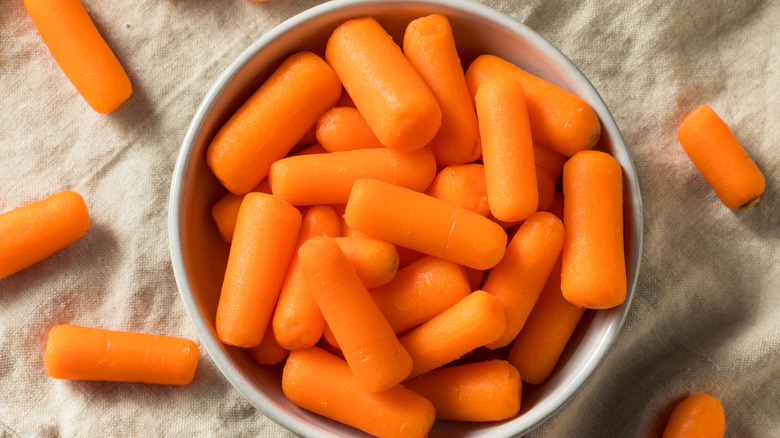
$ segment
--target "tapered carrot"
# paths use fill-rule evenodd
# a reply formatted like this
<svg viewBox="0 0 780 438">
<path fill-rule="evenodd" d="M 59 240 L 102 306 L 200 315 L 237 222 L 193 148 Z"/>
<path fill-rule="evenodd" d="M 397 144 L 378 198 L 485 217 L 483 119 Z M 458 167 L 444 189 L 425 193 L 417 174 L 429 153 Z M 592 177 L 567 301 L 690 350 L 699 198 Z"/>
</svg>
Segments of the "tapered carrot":
<svg viewBox="0 0 780 438">
<path fill-rule="evenodd" d="M 44 355 L 44 363 L 47 374 L 52 378 L 63 379 L 140 382 L 160 384 L 185 385 L 193 380 L 199 357 L 199 349 L 193 341 L 184 338 L 91 328 L 66 324 L 54 327 L 49 332 Z"/>
<path fill-rule="evenodd" d="M 324 318 L 316 302 L 307 287 L 296 251 L 293 256 L 282 285 L 272 320 L 272 327 L 276 342 L 285 349 L 292 350 L 306 348 L 316 344 L 322 335 L 325 323 Z M 334 237 L 339 236 L 341 225 L 336 213 L 333 209 L 327 206 L 313 206 L 304 212 L 296 246 L 296 250 L 311 237 L 324 235 Z"/>
<path fill-rule="evenodd" d="M 623 207 L 622 170 L 617 161 L 608 154 L 598 151 L 582 151 L 570 158 L 564 166 L 563 183 L 565 239 L 562 254 L 561 285 L 564 297 L 573 304 L 582 307 L 598 309 L 614 307 L 625 301 L 627 286 L 623 238 Z"/>
<path fill-rule="evenodd" d="M 216 329 L 219 339 L 226 344 L 248 348 L 254 347 L 260 344 L 274 308 L 294 251 L 302 219 L 299 211 L 286 202 L 272 195 L 261 193 L 249 193 L 245 197 L 240 207 L 216 314 Z"/>
<path fill-rule="evenodd" d="M 379 148 L 384 147 L 368 125 L 364 118 L 355 107 L 334 107 L 324 113 L 318 120 L 316 128 L 316 137 L 318 141 L 327 151 L 332 152 L 362 149 Z"/>
<path fill-rule="evenodd" d="M 44 259 L 77 240 L 85 234 L 91 224 L 86 204 L 80 195 L 71 191 L 64 191 L 43 199 L 0 214 L 0 280 Z"/>
<path fill-rule="evenodd" d="M 454 263 L 431 256 L 426 256 L 398 271 L 394 279 L 386 285 L 370 290 L 372 297 L 393 329 L 397 333 L 414 327 L 432 318 L 458 302 L 472 292 L 469 281 L 461 267 Z"/>
<path fill-rule="evenodd" d="M 113 52 L 102 37 L 82 4 L 79 0 L 25 0 L 24 3 L 28 13 L 50 52 L 61 69 L 88 104 L 99 113 L 109 113 L 129 98 L 132 93 L 132 87 L 129 78 Z"/>
<path fill-rule="evenodd" d="M 436 419 L 441 420 L 468 421 L 477 422 L 500 421 L 513 417 L 519 412 L 521 405 L 521 375 L 515 367 L 502 359 L 485 361 L 436 369 L 426 374 L 404 382 L 405 387 L 421 395 L 433 403 L 436 413 Z"/>
<path fill-rule="evenodd" d="M 539 166 L 536 166 L 536 180 L 538 192 L 538 205 L 537 209 L 540 211 L 547 211 L 553 201 L 555 190 L 555 182 L 547 171 Z"/>
<path fill-rule="evenodd" d="M 427 254 L 435 256 L 477 269 L 487 269 L 496 265 L 504 255 L 507 238 L 506 234 L 501 227 L 481 215 L 424 194 L 377 180 L 363 179 L 355 182 L 345 212 L 345 219 L 348 225 L 377 238 Z"/>
<path fill-rule="evenodd" d="M 391 149 L 413 151 L 424 146 L 433 139 L 441 124 L 442 114 L 434 95 L 392 38 L 374 18 L 362 17 L 350 20 L 340 25 L 331 35 L 327 43 L 325 56 L 366 121 L 382 144 Z"/>
<path fill-rule="evenodd" d="M 419 73 L 434 95 L 442 112 L 441 127 L 429 145 L 435 154 L 437 163 L 441 167 L 456 164 L 471 163 L 480 157 L 481 153 L 479 130 L 476 115 L 448 19 L 439 13 L 412 20 L 406 28 L 403 40 L 403 48 L 406 56 Z"/>
<path fill-rule="evenodd" d="M 343 204 L 347 201 L 354 181 L 363 178 L 379 179 L 417 191 L 424 191 L 436 175 L 436 163 L 430 148 L 423 148 L 413 152 L 403 152 L 381 148 L 379 149 L 368 149 L 289 157 L 277 161 L 270 167 L 269 180 L 273 193 L 295 205 Z"/>
<path fill-rule="evenodd" d="M 508 222 L 523 220 L 537 210 L 539 193 L 537 185 L 533 145 L 523 89 L 519 83 L 507 77 L 498 77 L 484 82 L 476 93 L 476 107 L 479 120 L 479 130 L 482 137 L 482 151 L 488 202 L 492 215 L 500 220 Z"/>
<path fill-rule="evenodd" d="M 336 340 L 356 379 L 362 387 L 371 392 L 383 391 L 392 387 L 407 377 L 412 366 L 411 358 L 399 341 L 389 324 L 382 314 L 334 239 L 327 237 L 314 237 L 302 245 L 298 252 L 300 264 L 303 270 L 307 285 L 320 308 Z"/>
<path fill-rule="evenodd" d="M 269 321 L 269 325 L 266 327 L 262 341 L 258 346 L 247 349 L 249 356 L 257 363 L 261 365 L 276 365 L 282 362 L 289 354 L 289 350 L 279 345 L 277 342 L 271 325 L 272 321 Z"/>
<path fill-rule="evenodd" d="M 546 170 L 555 183 L 557 182 L 562 172 L 563 166 L 568 157 L 557 152 L 547 147 L 534 143 L 533 149 L 534 151 L 534 160 L 536 165 Z"/>
<path fill-rule="evenodd" d="M 212 206 L 211 214 L 221 238 L 226 242 L 230 243 L 232 240 L 239 209 L 245 195 L 236 195 L 232 193 L 228 193 Z M 252 191 L 270 194 L 271 192 L 267 179 L 263 179 Z"/>
<path fill-rule="evenodd" d="M 503 308 L 497 298 L 484 291 L 479 290 L 470 294 L 448 309 L 402 336 L 400 342 L 412 358 L 414 366 L 408 378 L 413 378 L 451 362 L 479 347 L 493 342 L 499 338 L 506 328 Z"/>
<path fill-rule="evenodd" d="M 690 396 L 678 404 L 674 409 L 666 425 L 662 438 L 722 438 L 725 433 L 725 415 L 723 406 L 718 399 L 708 394 L 702 393 Z"/>
<path fill-rule="evenodd" d="M 372 289 L 385 285 L 394 279 L 399 265 L 399 258 L 398 253 L 394 245 L 378 239 L 366 237 L 337 237 L 333 239 L 339 246 L 347 260 L 353 267 L 358 277 L 367 289 Z"/>
<path fill-rule="evenodd" d="M 494 55 L 481 55 L 474 60 L 466 71 L 466 79 L 473 98 L 476 94 L 478 88 L 483 82 L 496 77 L 509 77 L 520 83 L 524 88 L 529 119 L 534 140 L 566 156 L 571 156 L 578 151 L 592 148 L 598 142 L 601 132 L 601 126 L 598 117 L 591 107 L 579 97 L 516 66 Z"/>
<path fill-rule="evenodd" d="M 485 173 L 483 165 L 478 163 L 470 163 L 472 164 L 453 165 L 446 167 L 439 171 L 434 179 L 426 190 L 429 195 L 475 212 L 483 216 L 488 216 L 490 212 L 485 181 Z"/>
<path fill-rule="evenodd" d="M 430 401 L 398 384 L 382 392 L 371 392 L 364 389 L 353 375 L 347 362 L 317 347 L 292 352 L 285 365 L 282 376 L 282 389 L 286 397 L 295 404 L 302 408 L 351 426 L 378 437 L 419 438 L 426 437 L 434 422 L 435 416 L 434 408 Z"/>
<path fill-rule="evenodd" d="M 708 105 L 701 105 L 688 115 L 679 126 L 677 133 L 678 140 L 696 167 L 724 204 L 731 209 L 752 207 L 758 200 L 765 188 L 765 178 L 726 123 Z"/>
<path fill-rule="evenodd" d="M 337 101 L 341 92 L 341 86 L 337 76 L 324 60 L 311 52 L 299 52 L 287 58 L 262 85 L 233 115 L 218 131 L 207 150 L 207 163 L 214 174 L 227 189 L 236 194 L 245 194 L 265 178 L 272 163 L 286 155 L 323 113 Z"/>
<path fill-rule="evenodd" d="M 492 349 L 503 347 L 511 343 L 523 327 L 547 280 L 560 254 L 564 239 L 564 230 L 562 221 L 549 212 L 537 212 L 523 222 L 509 243 L 506 254 L 500 263 L 487 274 L 483 289 L 498 299 L 504 309 L 507 328 L 500 338 L 487 346 Z"/>
</svg>

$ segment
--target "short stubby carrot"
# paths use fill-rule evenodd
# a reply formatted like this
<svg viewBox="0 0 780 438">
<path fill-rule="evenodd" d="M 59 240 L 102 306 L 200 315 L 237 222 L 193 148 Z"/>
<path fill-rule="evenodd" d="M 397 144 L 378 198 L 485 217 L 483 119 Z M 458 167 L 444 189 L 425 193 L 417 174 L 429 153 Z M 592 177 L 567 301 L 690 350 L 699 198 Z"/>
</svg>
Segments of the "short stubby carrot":
<svg viewBox="0 0 780 438">
<path fill-rule="evenodd" d="M 297 406 L 356 428 L 377 437 L 422 438 L 427 436 L 435 421 L 435 410 L 430 401 L 399 384 L 381 392 L 371 392 L 364 389 L 353 375 L 347 362 L 317 347 L 292 352 L 286 362 L 282 375 L 282 389 L 286 397 Z"/>
<path fill-rule="evenodd" d="M 752 207 L 763 192 L 766 184 L 764 176 L 750 157 L 727 124 L 708 105 L 701 105 L 688 115 L 679 126 L 677 133 L 678 140 L 693 163 L 724 204 L 731 209 Z"/>
<path fill-rule="evenodd" d="M 429 195 L 475 212 L 483 216 L 488 216 L 490 212 L 487 195 L 484 166 L 479 163 L 470 163 L 472 164 L 451 165 L 440 170 L 425 192 Z"/>
<path fill-rule="evenodd" d="M 571 93 L 551 83 L 531 74 L 499 57 L 485 54 L 478 57 L 471 63 L 466 72 L 466 79 L 473 98 L 476 94 L 478 89 L 483 82 L 496 77 L 509 77 L 520 83 L 524 89 L 529 119 L 534 140 L 568 157 L 581 150 L 593 148 L 599 140 L 601 132 L 601 124 L 595 112 L 585 101 Z"/>
<path fill-rule="evenodd" d="M 501 421 L 515 416 L 520 411 L 522 381 L 519 371 L 507 361 L 497 359 L 437 369 L 416 378 L 404 382 L 405 387 L 421 395 L 432 402 L 435 408 L 437 420 L 469 421 L 476 422 Z"/>
<path fill-rule="evenodd" d="M 261 365 L 277 365 L 286 359 L 289 354 L 289 350 L 279 345 L 275 338 L 275 336 L 271 325 L 272 321 L 269 321 L 269 324 L 266 329 L 262 341 L 258 346 L 247 349 L 249 356 L 257 363 Z"/>
<path fill-rule="evenodd" d="M 113 52 L 102 37 L 82 4 L 79 0 L 25 0 L 24 4 L 34 24 L 56 62 L 70 81 L 88 104 L 99 113 L 109 113 L 126 101 L 132 93 L 131 83 L 125 71 Z"/>
<path fill-rule="evenodd" d="M 537 210 L 544 211 L 548 210 L 553 201 L 555 190 L 555 182 L 550 175 L 548 171 L 536 165 L 536 178 L 538 193 L 538 205 Z"/>
<path fill-rule="evenodd" d="M 718 399 L 706 393 L 702 393 L 690 396 L 676 405 L 666 425 L 662 438 L 687 438 L 691 437 L 702 438 L 724 438 L 726 425 L 724 408 Z"/>
<path fill-rule="evenodd" d="M 534 160 L 536 165 L 546 170 L 555 183 L 557 182 L 562 172 L 564 163 L 569 157 L 561 154 L 547 147 L 534 143 L 533 149 L 534 151 Z"/>
<path fill-rule="evenodd" d="M 598 151 L 583 151 L 576 154 L 565 163 L 563 174 L 564 216 L 565 236 L 562 257 L 561 285 L 564 297 L 571 303 L 580 307 L 599 309 L 616 307 L 624 302 L 627 289 L 627 279 L 623 239 L 623 203 L 622 170 L 618 162 L 609 154 Z"/>
<path fill-rule="evenodd" d="M 366 288 L 371 289 L 385 285 L 395 278 L 399 264 L 399 256 L 395 246 L 390 243 L 378 239 L 367 237 L 334 237 L 335 241 L 339 246 L 348 261 L 353 267 L 358 277 Z"/>
<path fill-rule="evenodd" d="M 433 150 L 439 168 L 455 164 L 471 163 L 481 156 L 480 137 L 478 123 L 449 21 L 443 14 L 433 14 L 410 21 L 406 29 L 403 40 L 403 49 L 406 56 L 419 73 L 434 95 L 442 112 L 441 126 L 436 135 L 428 145 Z"/>
<path fill-rule="evenodd" d="M 236 195 L 231 193 L 227 193 L 218 201 L 212 206 L 211 213 L 213 219 L 221 238 L 226 242 L 230 243 L 232 240 L 239 209 L 245 195 Z M 270 194 L 271 192 L 266 178 L 251 191 Z"/>
<path fill-rule="evenodd" d="M 272 195 L 261 193 L 249 193 L 244 198 L 240 207 L 216 314 L 216 329 L 219 339 L 226 344 L 247 348 L 256 347 L 261 343 L 294 252 L 302 219 L 300 212 L 288 203 Z"/>
<path fill-rule="evenodd" d="M 344 217 L 349 226 L 377 238 L 408 248 L 477 269 L 489 269 L 500 261 L 506 250 L 507 236 L 501 227 L 485 217 L 466 209 L 418 192 L 377 180 L 363 179 L 355 182 L 346 209 Z"/>
<path fill-rule="evenodd" d="M 90 219 L 87 206 L 80 195 L 71 191 L 63 191 L 49 197 L 0 214 L 0 279 L 4 278 L 37 263 L 81 238 L 87 231 L 90 225 Z"/>
<path fill-rule="evenodd" d="M 53 378 L 62 379 L 138 382 L 159 384 L 184 385 L 193 381 L 199 358 L 199 349 L 192 340 L 177 337 L 93 328 L 66 324 L 52 328 L 49 332 L 44 355 L 44 363 L 47 374 Z"/>
<path fill-rule="evenodd" d="M 334 335 L 340 349 L 360 386 L 371 392 L 377 392 L 389 389 L 407 377 L 412 367 L 412 359 L 398 340 L 394 332 L 340 248 L 332 237 L 313 237 L 302 245 L 298 252 L 300 264 L 303 270 L 307 285 Z"/>
<path fill-rule="evenodd" d="M 321 114 L 334 105 L 341 93 L 341 85 L 335 73 L 322 58 L 310 52 L 299 52 L 288 57 L 260 87 L 231 117 L 218 131 L 207 150 L 207 164 L 221 183 L 232 193 L 243 194 L 248 192 L 265 178 L 272 163 L 286 155 L 314 124 Z"/>
<path fill-rule="evenodd" d="M 368 125 L 364 118 L 355 107 L 334 107 L 324 113 L 318 120 L 316 128 L 316 139 L 328 152 L 332 152 L 363 149 L 380 148 L 384 147 Z"/>
<path fill-rule="evenodd" d="M 270 167 L 269 180 L 273 193 L 295 205 L 343 204 L 347 202 L 352 186 L 356 180 L 364 178 L 378 179 L 417 191 L 424 191 L 436 175 L 436 163 L 432 152 L 428 147 L 411 152 L 404 152 L 382 148 L 380 149 L 368 149 L 289 157 L 277 161 Z"/>
<path fill-rule="evenodd" d="M 426 145 L 434 138 L 441 124 L 442 112 L 433 94 L 399 47 L 378 21 L 369 17 L 359 17 L 341 24 L 331 35 L 327 43 L 325 57 L 335 71 L 360 112 L 383 145 L 394 150 L 413 151 Z"/>
</svg>

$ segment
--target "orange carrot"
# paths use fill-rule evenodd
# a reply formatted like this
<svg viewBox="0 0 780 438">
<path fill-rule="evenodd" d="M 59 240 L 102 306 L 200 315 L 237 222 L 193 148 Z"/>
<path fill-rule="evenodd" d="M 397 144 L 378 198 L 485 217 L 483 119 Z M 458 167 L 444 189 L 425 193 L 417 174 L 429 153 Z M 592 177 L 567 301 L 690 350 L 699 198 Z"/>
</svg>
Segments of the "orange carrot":
<svg viewBox="0 0 780 438">
<path fill-rule="evenodd" d="M 329 152 L 376 148 L 384 147 L 368 125 L 364 118 L 355 107 L 334 107 L 324 113 L 318 120 L 316 130 L 316 137 L 320 144 Z"/>
<path fill-rule="evenodd" d="M 236 195 L 229 192 L 214 205 L 211 210 L 211 214 L 221 238 L 226 242 L 230 243 L 232 240 L 239 209 L 245 195 Z M 270 187 L 267 179 L 265 179 L 252 190 L 252 192 L 271 193 Z"/>
<path fill-rule="evenodd" d="M 296 249 L 282 285 L 272 320 L 272 326 L 276 342 L 282 347 L 289 350 L 294 350 L 309 347 L 316 344 L 322 335 L 325 323 L 324 318 L 316 302 L 308 289 L 298 260 L 297 249 L 311 237 L 324 235 L 335 237 L 340 234 L 340 223 L 335 211 L 327 206 L 314 206 L 305 211 L 297 241 Z"/>
<path fill-rule="evenodd" d="M 463 266 L 461 266 L 469 281 L 472 290 L 476 290 L 481 289 L 482 282 L 485 275 L 485 271 L 471 268 Z"/>
<path fill-rule="evenodd" d="M 323 332 L 323 337 L 330 348 L 336 351 L 340 351 L 340 348 L 334 334 L 326 322 Z"/>
<path fill-rule="evenodd" d="M 482 150 L 488 202 L 492 215 L 498 219 L 508 222 L 524 220 L 538 209 L 538 194 L 532 139 L 523 89 L 519 83 L 507 77 L 499 77 L 483 82 L 476 94 L 476 107 L 479 120 L 479 130 L 482 137 Z"/>
<path fill-rule="evenodd" d="M 505 319 L 501 304 L 495 297 L 484 291 L 479 290 L 470 294 L 448 309 L 401 337 L 400 342 L 412 358 L 414 366 L 408 378 L 413 378 L 435 369 L 457 359 L 476 348 L 494 342 L 505 330 Z"/>
<path fill-rule="evenodd" d="M 538 211 L 547 211 L 553 201 L 555 190 L 555 183 L 547 170 L 536 165 L 536 180 L 538 191 Z"/>
<path fill-rule="evenodd" d="M 623 208 L 622 169 L 616 160 L 608 154 L 598 151 L 582 151 L 570 158 L 564 166 L 563 183 L 565 239 L 562 255 L 561 285 L 564 297 L 571 303 L 580 307 L 599 309 L 618 306 L 625 300 L 627 285 L 623 238 Z"/>
<path fill-rule="evenodd" d="M 63 379 L 140 382 L 160 384 L 185 385 L 193 380 L 199 357 L 199 349 L 193 341 L 184 338 L 83 327 L 65 324 L 52 328 L 49 332 L 44 355 L 44 363 L 47 374 L 52 378 Z"/>
<path fill-rule="evenodd" d="M 396 249 L 398 253 L 399 257 L 399 269 L 406 267 L 427 255 L 417 251 L 401 246 L 396 245 Z"/>
<path fill-rule="evenodd" d="M 679 142 L 696 167 L 724 204 L 731 209 L 752 207 L 758 200 L 765 188 L 765 178 L 726 123 L 708 105 L 702 105 L 689 114 L 680 125 L 677 134 Z"/>
<path fill-rule="evenodd" d="M 725 434 L 725 415 L 723 406 L 718 399 L 708 394 L 702 393 L 690 396 L 675 406 L 666 426 L 662 438 L 687 438 L 691 437 L 702 438 L 722 438 Z"/>
<path fill-rule="evenodd" d="M 478 163 L 471 164 L 453 165 L 440 170 L 425 192 L 434 197 L 475 212 L 483 216 L 490 215 L 485 180 L 485 173 L 483 165 Z"/>
<path fill-rule="evenodd" d="M 297 153 L 296 155 L 303 155 L 320 154 L 328 152 L 319 144 L 314 144 L 309 146 Z M 263 181 L 267 181 L 267 178 L 266 180 Z"/>
<path fill-rule="evenodd" d="M 549 276 L 561 252 L 564 238 L 564 231 L 562 221 L 549 212 L 537 212 L 523 222 L 510 242 L 506 254 L 500 263 L 487 274 L 483 289 L 498 299 L 504 309 L 507 328 L 500 338 L 487 346 L 493 349 L 503 347 L 511 343 L 523 327 Z"/>
<path fill-rule="evenodd" d="M 286 155 L 323 113 L 337 101 L 341 92 L 341 86 L 336 75 L 324 60 L 311 52 L 299 52 L 288 57 L 263 84 L 233 115 L 218 131 L 207 150 L 207 163 L 214 174 L 227 189 L 236 194 L 245 194 L 265 178 L 272 163 Z"/>
<path fill-rule="evenodd" d="M 351 426 L 378 437 L 419 438 L 426 437 L 434 422 L 435 414 L 433 405 L 422 396 L 399 385 L 395 385 L 383 392 L 370 392 L 364 389 L 352 373 L 347 362 L 317 347 L 292 352 L 285 365 L 282 376 L 282 389 L 287 398 L 299 407 Z"/>
<path fill-rule="evenodd" d="M 368 17 L 350 19 L 338 27 L 332 34 L 327 43 L 325 57 L 336 72 L 357 108 L 382 144 L 391 149 L 413 151 L 424 146 L 433 139 L 441 124 L 442 114 L 435 97 L 393 39 L 375 19 Z"/>
<path fill-rule="evenodd" d="M 564 201 L 563 197 L 559 192 L 555 192 L 553 196 L 553 200 L 549 207 L 546 211 L 548 211 L 553 214 L 560 219 L 563 220 L 563 211 Z"/>
<path fill-rule="evenodd" d="M 335 241 L 339 246 L 347 260 L 353 267 L 358 277 L 367 289 L 371 289 L 382 286 L 393 280 L 396 275 L 399 263 L 398 253 L 394 245 L 378 239 L 366 237 L 335 237 Z"/>
<path fill-rule="evenodd" d="M 505 420 L 514 416 L 520 411 L 522 382 L 518 370 L 505 360 L 491 360 L 437 369 L 404 383 L 405 387 L 421 395 L 433 403 L 436 413 L 436 420 L 446 420 L 482 422 Z"/>
<path fill-rule="evenodd" d="M 405 31 L 403 42 L 404 53 L 426 83 L 437 100 L 442 113 L 441 126 L 436 135 L 429 144 L 435 155 L 438 167 L 444 167 L 454 164 L 470 163 L 479 158 L 481 154 L 479 130 L 476 115 L 448 19 L 439 13 L 416 19 L 409 23 Z"/>
<path fill-rule="evenodd" d="M 457 264 L 431 256 L 426 256 L 400 270 L 392 281 L 383 286 L 370 291 L 372 297 L 393 329 L 397 333 L 414 327 L 430 319 L 452 306 L 471 293 L 472 290 L 464 271 Z"/>
<path fill-rule="evenodd" d="M 534 160 L 536 165 L 546 170 L 555 183 L 557 182 L 562 172 L 563 166 L 568 157 L 557 152 L 547 147 L 534 143 L 533 147 L 534 153 Z"/>
<path fill-rule="evenodd" d="M 488 219 L 476 213 L 424 194 L 377 180 L 363 179 L 355 182 L 344 214 L 347 225 L 377 238 L 427 254 L 435 256 L 477 269 L 487 269 L 497 264 L 504 255 L 507 237 L 503 229 Z"/>
<path fill-rule="evenodd" d="M 566 156 L 571 156 L 578 151 L 593 148 L 600 138 L 601 126 L 597 115 L 587 103 L 577 96 L 525 71 L 518 67 L 498 57 L 491 55 L 481 55 L 472 62 L 466 72 L 466 79 L 473 98 L 476 94 L 478 87 L 487 80 L 498 77 L 510 77 L 521 84 L 525 92 L 528 115 L 534 140 Z"/>
<path fill-rule="evenodd" d="M 216 314 L 216 329 L 219 339 L 226 344 L 247 348 L 256 347 L 261 343 L 266 328 L 274 310 L 280 290 L 293 254 L 302 219 L 298 210 L 275 196 L 262 193 L 250 193 L 245 196 L 240 208 Z"/>
<path fill-rule="evenodd" d="M 284 361 L 289 354 L 289 350 L 280 346 L 276 340 L 270 320 L 268 326 L 267 326 L 261 343 L 256 347 L 247 349 L 249 356 L 257 363 L 261 365 L 276 365 Z"/>
<path fill-rule="evenodd" d="M 342 92 L 341 96 L 337 102 L 334 106 L 335 107 L 350 107 L 355 108 L 355 106 L 354 102 L 347 91 L 346 90 L 342 90 Z"/>
<path fill-rule="evenodd" d="M 77 240 L 85 234 L 91 224 L 86 204 L 80 195 L 71 191 L 63 191 L 47 198 L 0 214 L 0 280 L 44 259 Z"/>
<path fill-rule="evenodd" d="M 307 285 L 320 308 L 348 364 L 360 386 L 371 392 L 383 391 L 394 386 L 406 378 L 412 366 L 411 358 L 399 341 L 389 324 L 382 314 L 334 239 L 327 237 L 314 237 L 302 245 L 298 252 L 300 264 L 303 270 Z"/>
<path fill-rule="evenodd" d="M 374 178 L 419 191 L 425 190 L 436 175 L 436 164 L 433 154 L 429 148 L 423 148 L 413 152 L 402 152 L 382 148 L 380 149 L 368 149 L 289 157 L 277 161 L 270 167 L 269 180 L 273 193 L 294 205 L 340 204 L 347 202 L 354 181 L 363 178 Z"/>
<path fill-rule="evenodd" d="M 296 146 L 308 146 L 317 143 L 316 131 L 317 125 L 316 123 L 311 126 L 305 134 L 300 138 L 296 144 Z"/>
<path fill-rule="evenodd" d="M 129 98 L 132 93 L 132 87 L 128 76 L 112 51 L 100 34 L 82 4 L 79 0 L 25 0 L 24 4 L 34 24 L 55 60 L 70 81 L 89 105 L 100 113 L 109 113 Z"/>
</svg>

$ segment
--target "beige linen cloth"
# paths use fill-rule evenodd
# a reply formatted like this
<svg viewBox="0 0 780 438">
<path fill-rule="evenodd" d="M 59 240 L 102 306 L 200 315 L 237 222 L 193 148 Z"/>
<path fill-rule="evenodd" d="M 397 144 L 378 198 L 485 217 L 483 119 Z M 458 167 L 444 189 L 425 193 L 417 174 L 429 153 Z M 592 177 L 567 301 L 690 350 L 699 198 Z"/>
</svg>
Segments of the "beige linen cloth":
<svg viewBox="0 0 780 438">
<path fill-rule="evenodd" d="M 640 277 L 630 312 L 617 343 L 587 384 L 555 415 L 531 433 L 530 437 L 652 437 L 658 434 L 673 404 L 689 393 L 709 392 L 725 405 L 728 437 L 780 437 L 780 214 L 778 152 L 780 110 L 780 1 L 528 1 L 483 2 L 530 26 L 567 54 L 592 82 L 616 118 L 635 163 L 643 197 L 645 231 Z M 100 115 L 87 106 L 56 65 L 24 10 L 22 0 L 2 0 L 0 16 L 0 211 L 6 211 L 68 188 L 84 195 L 93 223 L 85 237 L 41 263 L 0 281 L 0 437 L 249 436 L 275 437 L 292 435 L 257 411 L 226 381 L 203 351 L 194 382 L 184 387 L 158 385 L 51 380 L 43 370 L 43 353 L 48 329 L 63 323 L 197 338 L 179 298 L 170 263 L 167 239 L 167 198 L 176 155 L 192 115 L 218 74 L 253 41 L 279 23 L 319 2 L 306 0 L 271 0 L 265 4 L 242 0 L 142 0 L 123 2 L 83 0 L 98 27 L 128 72 L 134 88 L 133 96 L 111 115 Z M 759 204 L 750 211 L 730 211 L 722 205 L 676 142 L 675 130 L 686 113 L 704 102 L 712 106 L 730 126 L 767 177 L 767 189 Z"/>
</svg>

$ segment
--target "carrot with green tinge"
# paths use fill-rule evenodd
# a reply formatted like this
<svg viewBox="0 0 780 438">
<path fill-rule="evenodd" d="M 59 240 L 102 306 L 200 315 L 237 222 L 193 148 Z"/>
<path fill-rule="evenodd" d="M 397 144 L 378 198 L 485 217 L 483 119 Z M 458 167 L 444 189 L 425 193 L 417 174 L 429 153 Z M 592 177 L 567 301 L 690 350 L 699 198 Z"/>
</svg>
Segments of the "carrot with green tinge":
<svg viewBox="0 0 780 438">
<path fill-rule="evenodd" d="M 394 245 L 378 239 L 367 237 L 337 237 L 333 239 L 339 246 L 348 261 L 353 267 L 358 277 L 367 289 L 371 289 L 385 285 L 394 279 L 399 265 L 399 258 L 398 253 Z"/>
<path fill-rule="evenodd" d="M 247 349 L 249 356 L 257 363 L 261 365 L 276 365 L 284 361 L 289 354 L 289 350 L 279 345 L 276 340 L 274 334 L 271 320 L 264 333 L 263 339 L 258 346 Z"/>
<path fill-rule="evenodd" d="M 229 244 L 232 240 L 239 209 L 245 195 L 237 195 L 229 193 L 224 196 L 212 206 L 211 213 L 212 218 L 222 239 Z M 267 179 L 263 179 L 252 191 L 270 194 L 271 190 Z"/>
<path fill-rule="evenodd" d="M 702 393 L 690 396 L 676 405 L 666 425 L 662 438 L 723 438 L 726 426 L 724 408 L 718 399 L 706 393 Z"/>
<path fill-rule="evenodd" d="M 355 107 L 334 107 L 324 113 L 318 120 L 316 128 L 316 139 L 328 152 L 333 152 L 384 147 L 368 125 L 364 118 Z"/>
<path fill-rule="evenodd" d="M 488 204 L 484 166 L 478 163 L 455 165 L 448 166 L 440 170 L 425 192 L 429 195 L 475 212 L 483 216 L 487 216 L 491 213 Z"/>
</svg>

